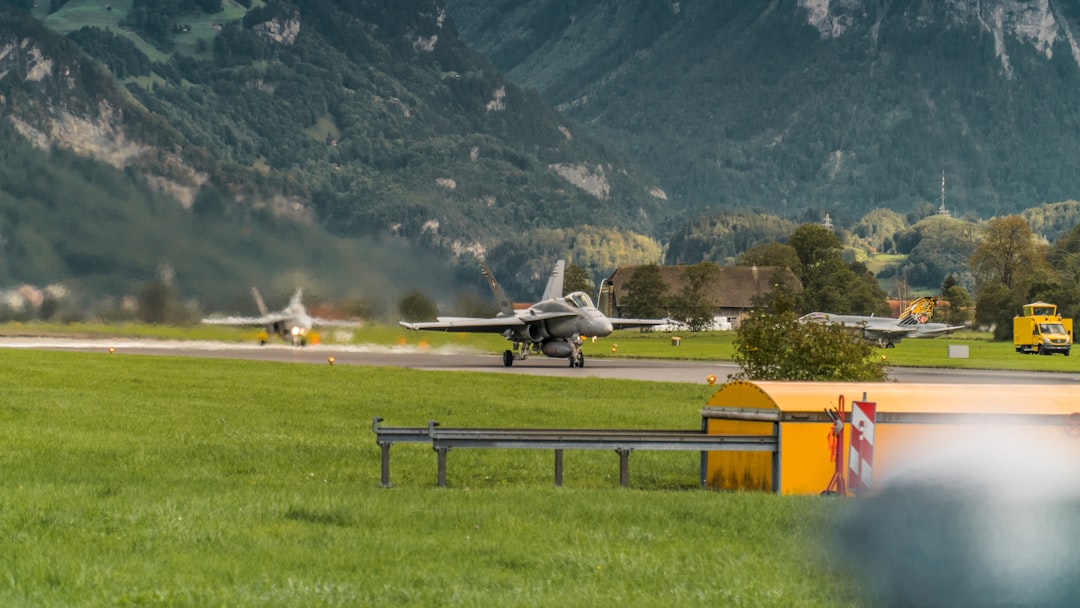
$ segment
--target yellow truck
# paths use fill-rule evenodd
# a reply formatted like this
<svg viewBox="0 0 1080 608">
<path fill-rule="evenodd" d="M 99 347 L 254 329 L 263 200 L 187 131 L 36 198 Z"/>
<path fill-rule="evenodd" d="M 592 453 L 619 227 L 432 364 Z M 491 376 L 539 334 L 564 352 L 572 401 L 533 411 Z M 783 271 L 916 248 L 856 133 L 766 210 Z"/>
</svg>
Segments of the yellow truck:
<svg viewBox="0 0 1080 608">
<path fill-rule="evenodd" d="M 1059 353 L 1069 356 L 1073 333 L 1072 319 L 1064 319 L 1058 315 L 1056 305 L 1042 302 L 1023 305 L 1023 316 L 1014 317 L 1013 324 L 1014 346 L 1017 353 L 1033 353 L 1047 355 Z"/>
</svg>

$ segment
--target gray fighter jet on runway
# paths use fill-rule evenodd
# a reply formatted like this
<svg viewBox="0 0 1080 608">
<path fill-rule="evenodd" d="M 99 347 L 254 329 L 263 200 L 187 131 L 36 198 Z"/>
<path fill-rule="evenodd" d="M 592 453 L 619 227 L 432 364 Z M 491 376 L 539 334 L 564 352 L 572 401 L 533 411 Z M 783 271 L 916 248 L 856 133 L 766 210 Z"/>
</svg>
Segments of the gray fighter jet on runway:
<svg viewBox="0 0 1080 608">
<path fill-rule="evenodd" d="M 358 327 L 360 322 L 332 320 L 314 317 L 309 314 L 302 302 L 303 288 L 297 289 L 287 306 L 279 311 L 269 313 L 257 288 L 252 287 L 252 292 L 261 317 L 227 316 L 213 316 L 202 319 L 203 323 L 220 325 L 262 327 L 265 332 L 265 337 L 260 339 L 261 343 L 265 344 L 268 338 L 275 335 L 288 343 L 298 346 L 305 346 L 309 340 L 309 335 L 313 327 Z"/>
<path fill-rule="evenodd" d="M 485 264 L 481 262 L 482 274 L 489 282 L 500 308 L 499 314 L 493 318 L 438 317 L 437 321 L 412 323 L 401 321 L 401 325 L 409 329 L 460 332 L 482 332 L 499 333 L 514 345 L 503 353 L 503 364 L 509 368 L 515 360 L 524 360 L 532 353 L 541 353 L 550 357 L 568 359 L 570 367 L 584 367 L 584 359 L 580 346 L 585 338 L 607 336 L 615 329 L 652 326 L 670 323 L 669 319 L 632 319 L 608 318 L 595 307 L 589 295 L 583 292 L 574 292 L 563 296 L 564 260 L 558 260 L 548 281 L 541 301 L 523 310 L 514 310 L 510 301 Z"/>
<path fill-rule="evenodd" d="M 950 333 L 965 326 L 952 326 L 942 323 L 927 323 L 928 319 L 932 316 L 934 308 L 934 299 L 930 297 L 922 297 L 911 302 L 904 310 L 898 318 L 850 315 L 842 315 L 819 312 L 810 313 L 800 318 L 801 322 L 819 322 L 839 324 L 858 332 L 865 338 L 872 341 L 885 348 L 892 348 L 904 338 L 931 338 Z"/>
</svg>

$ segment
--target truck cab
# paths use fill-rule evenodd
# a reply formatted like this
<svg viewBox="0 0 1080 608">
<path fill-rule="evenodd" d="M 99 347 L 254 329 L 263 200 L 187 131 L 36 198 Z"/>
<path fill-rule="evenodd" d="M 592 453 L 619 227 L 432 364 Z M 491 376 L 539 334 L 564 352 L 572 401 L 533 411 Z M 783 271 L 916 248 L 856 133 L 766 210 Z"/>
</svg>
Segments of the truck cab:
<svg viewBox="0 0 1080 608">
<path fill-rule="evenodd" d="M 1023 315 L 1014 317 L 1013 328 L 1015 350 L 1019 353 L 1031 353 L 1047 355 L 1060 352 L 1066 356 L 1070 354 L 1073 332 L 1072 319 L 1064 319 L 1058 315 L 1056 305 L 1043 302 L 1036 302 L 1023 306 Z"/>
</svg>

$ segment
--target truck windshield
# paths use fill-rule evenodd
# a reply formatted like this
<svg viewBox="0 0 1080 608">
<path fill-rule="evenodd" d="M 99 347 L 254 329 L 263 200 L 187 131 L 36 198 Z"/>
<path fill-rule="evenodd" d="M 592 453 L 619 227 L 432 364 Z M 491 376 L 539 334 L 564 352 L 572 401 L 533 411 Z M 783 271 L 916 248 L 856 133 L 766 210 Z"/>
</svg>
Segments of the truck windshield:
<svg viewBox="0 0 1080 608">
<path fill-rule="evenodd" d="M 1039 329 L 1042 334 L 1065 334 L 1066 331 L 1062 323 L 1044 323 L 1039 325 Z"/>
</svg>

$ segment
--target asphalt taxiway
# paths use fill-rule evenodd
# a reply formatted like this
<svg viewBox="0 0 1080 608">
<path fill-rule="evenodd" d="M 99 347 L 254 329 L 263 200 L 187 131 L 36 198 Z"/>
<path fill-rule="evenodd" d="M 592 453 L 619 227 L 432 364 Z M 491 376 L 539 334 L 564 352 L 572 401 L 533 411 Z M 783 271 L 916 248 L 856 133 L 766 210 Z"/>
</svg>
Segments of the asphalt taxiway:
<svg viewBox="0 0 1080 608">
<path fill-rule="evenodd" d="M 135 339 L 96 339 L 0 337 L 0 348 L 63 350 L 120 354 L 242 359 L 313 364 L 387 366 L 427 370 L 524 374 L 544 376 L 589 377 L 674 382 L 705 383 L 710 375 L 720 384 L 739 371 L 738 366 L 728 362 L 716 362 L 604 358 L 587 358 L 584 368 L 569 368 L 564 360 L 536 356 L 507 367 L 502 366 L 501 357 L 459 348 L 437 348 L 427 349 L 373 345 L 316 345 L 301 348 L 283 345 L 265 345 L 200 341 L 178 341 Z M 890 381 L 905 383 L 966 384 L 1074 384 L 1080 389 L 1080 373 L 1059 373 L 1016 371 L 894 367 L 889 374 Z"/>
</svg>

